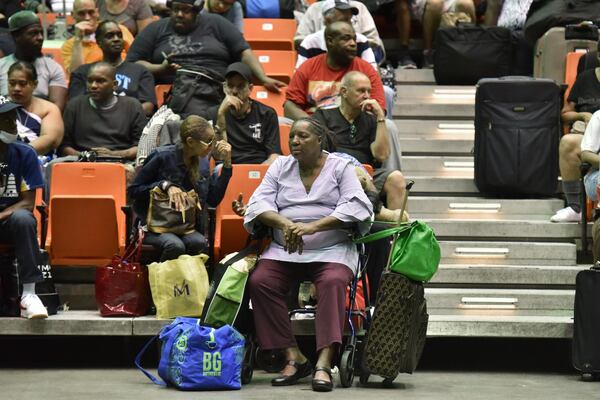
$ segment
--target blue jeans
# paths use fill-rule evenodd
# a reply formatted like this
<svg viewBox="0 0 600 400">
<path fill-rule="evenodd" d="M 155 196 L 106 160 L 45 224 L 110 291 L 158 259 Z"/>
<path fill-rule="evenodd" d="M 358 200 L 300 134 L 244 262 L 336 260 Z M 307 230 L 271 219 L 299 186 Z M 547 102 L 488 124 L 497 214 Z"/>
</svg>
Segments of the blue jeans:
<svg viewBox="0 0 600 400">
<path fill-rule="evenodd" d="M 160 234 L 151 232 L 147 232 L 144 238 L 144 243 L 151 245 L 157 248 L 161 251 L 160 262 L 175 259 L 184 254 L 196 255 L 204 251 L 208 248 L 208 244 L 206 238 L 200 233 L 196 231 L 186 235 L 178 235 L 171 233 L 164 233 Z"/>
<path fill-rule="evenodd" d="M 596 189 L 598 185 L 598 179 L 600 176 L 599 170 L 593 169 L 586 174 L 584 178 L 584 184 L 587 197 L 594 201 L 598 201 L 597 191 Z"/>
</svg>

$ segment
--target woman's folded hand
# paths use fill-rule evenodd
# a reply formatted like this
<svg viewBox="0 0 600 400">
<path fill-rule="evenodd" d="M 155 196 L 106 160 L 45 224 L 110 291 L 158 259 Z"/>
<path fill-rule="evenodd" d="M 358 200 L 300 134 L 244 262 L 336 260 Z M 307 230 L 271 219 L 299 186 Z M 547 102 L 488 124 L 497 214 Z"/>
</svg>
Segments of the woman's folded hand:
<svg viewBox="0 0 600 400">
<path fill-rule="evenodd" d="M 289 254 L 296 252 L 302 254 L 304 242 L 301 236 L 314 234 L 317 231 L 315 225 L 312 223 L 303 223 L 299 222 L 297 223 L 291 223 L 283 229 L 285 243 L 284 248 Z"/>
<path fill-rule="evenodd" d="M 177 211 L 184 211 L 190 200 L 188 194 L 180 189 L 179 187 L 175 186 L 170 186 L 168 190 L 169 199 L 171 208 L 175 209 Z"/>
</svg>

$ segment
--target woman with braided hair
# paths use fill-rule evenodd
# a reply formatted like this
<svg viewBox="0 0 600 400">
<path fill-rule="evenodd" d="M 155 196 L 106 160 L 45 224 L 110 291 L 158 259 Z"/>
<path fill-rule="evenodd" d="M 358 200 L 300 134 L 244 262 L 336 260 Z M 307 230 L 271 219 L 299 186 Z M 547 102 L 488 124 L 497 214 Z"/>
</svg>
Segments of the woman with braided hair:
<svg viewBox="0 0 600 400">
<path fill-rule="evenodd" d="M 348 160 L 322 150 L 322 145 L 326 137 L 326 130 L 322 124 L 311 118 L 302 118 L 293 123 L 290 134 L 291 156 L 277 158 L 270 167 L 261 184 L 250 198 L 244 221 L 245 226 L 250 232 L 259 223 L 273 229 L 273 240 L 264 252 L 249 280 L 249 285 L 258 340 L 262 349 L 285 349 L 287 363 L 280 376 L 271 381 L 274 386 L 292 385 L 312 373 L 312 366 L 296 345 L 288 314 L 286 297 L 293 283 L 308 280 L 315 283 L 319 303 L 315 322 L 318 359 L 312 383 L 313 391 L 330 391 L 333 387 L 331 376 L 331 362 L 342 341 L 346 298 L 345 291 L 357 269 L 359 256 L 356 247 L 348 237 L 349 230 L 358 229 L 364 234 L 369 228 L 368 224 L 356 224 L 372 218 L 372 205 L 362 189 L 353 166 Z"/>
</svg>

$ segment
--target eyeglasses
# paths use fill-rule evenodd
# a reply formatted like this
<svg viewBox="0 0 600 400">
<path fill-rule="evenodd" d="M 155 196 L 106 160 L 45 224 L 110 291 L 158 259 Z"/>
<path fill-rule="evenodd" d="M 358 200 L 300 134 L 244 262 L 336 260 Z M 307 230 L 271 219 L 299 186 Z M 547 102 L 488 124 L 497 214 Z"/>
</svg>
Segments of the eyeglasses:
<svg viewBox="0 0 600 400">
<path fill-rule="evenodd" d="M 350 139 L 352 144 L 356 143 L 356 138 L 357 134 L 358 134 L 356 125 L 352 124 L 350 126 Z"/>
<path fill-rule="evenodd" d="M 216 139 L 216 135 L 213 135 L 211 140 L 208 142 L 201 140 L 199 141 L 201 142 L 207 146 L 207 147 L 211 147 L 215 142 Z"/>
</svg>

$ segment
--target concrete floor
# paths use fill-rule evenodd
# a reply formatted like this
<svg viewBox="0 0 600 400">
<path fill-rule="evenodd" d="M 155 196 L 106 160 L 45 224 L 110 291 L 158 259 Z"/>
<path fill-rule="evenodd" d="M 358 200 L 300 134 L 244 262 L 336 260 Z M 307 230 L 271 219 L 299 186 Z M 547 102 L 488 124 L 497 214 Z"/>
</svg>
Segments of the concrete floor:
<svg viewBox="0 0 600 400">
<path fill-rule="evenodd" d="M 238 391 L 202 393 L 196 392 L 181 392 L 156 386 L 136 369 L 55 369 L 37 370 L 25 369 L 9 370 L 0 370 L 0 400 L 77 400 L 96 399 L 111 400 L 132 399 L 149 400 L 166 399 L 171 400 L 186 399 L 238 399 L 297 400 L 317 398 L 375 400 L 396 399 L 407 400 L 418 399 L 469 400 L 474 399 L 497 400 L 580 400 L 600 398 L 600 382 L 592 383 L 581 382 L 576 374 L 537 373 L 461 372 L 445 372 L 425 371 L 410 375 L 402 375 L 397 378 L 394 388 L 382 388 L 377 377 L 367 388 L 355 386 L 347 389 L 337 388 L 332 393 L 318 394 L 310 390 L 309 382 L 286 388 L 272 388 L 269 382 L 273 375 L 257 372 L 252 383 Z"/>
</svg>

